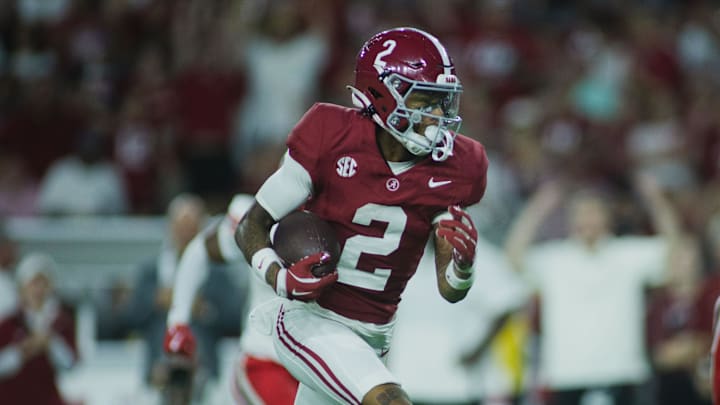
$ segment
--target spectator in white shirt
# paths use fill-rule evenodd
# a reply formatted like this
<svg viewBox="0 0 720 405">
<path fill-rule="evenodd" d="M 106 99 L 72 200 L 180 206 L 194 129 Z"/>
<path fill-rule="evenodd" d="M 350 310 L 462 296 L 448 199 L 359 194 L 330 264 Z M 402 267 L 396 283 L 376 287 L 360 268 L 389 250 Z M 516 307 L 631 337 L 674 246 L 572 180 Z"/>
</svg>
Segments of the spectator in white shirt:
<svg viewBox="0 0 720 405">
<path fill-rule="evenodd" d="M 42 183 L 39 200 L 39 209 L 42 214 L 61 215 L 107 215 L 124 213 L 127 208 L 127 200 L 125 187 L 117 168 L 104 156 L 105 134 L 93 131 L 89 131 L 80 135 L 75 149 L 75 153 L 57 161 L 49 168 Z"/>
<path fill-rule="evenodd" d="M 414 278 L 408 283 L 398 310 L 398 320 L 395 328 L 392 347 L 388 355 L 388 366 L 398 377 L 415 404 L 422 405 L 454 405 L 477 404 L 481 399 L 490 404 L 492 398 L 504 398 L 512 395 L 512 380 L 500 361 L 489 349 L 490 343 L 505 324 L 509 315 L 524 306 L 528 298 L 527 288 L 510 269 L 501 249 L 480 237 L 476 250 L 476 267 L 477 275 L 473 286 L 465 299 L 457 303 L 447 303 L 434 292 L 436 280 L 434 269 L 434 250 L 429 243 Z"/>
<path fill-rule="evenodd" d="M 612 220 L 609 208 L 601 196 L 585 192 L 571 198 L 568 212 L 569 234 L 567 238 L 531 245 L 540 225 L 565 196 L 557 184 L 543 186 L 518 217 L 509 234 L 506 248 L 513 268 L 522 273 L 540 295 L 540 366 L 542 375 L 552 394 L 549 405 L 577 405 L 602 397 L 603 403 L 618 405 L 632 405 L 638 388 L 650 377 L 650 369 L 644 344 L 645 286 L 662 284 L 668 253 L 678 240 L 679 228 L 674 211 L 654 179 L 645 176 L 636 178 L 636 188 L 645 201 L 658 236 L 612 236 Z"/>
</svg>

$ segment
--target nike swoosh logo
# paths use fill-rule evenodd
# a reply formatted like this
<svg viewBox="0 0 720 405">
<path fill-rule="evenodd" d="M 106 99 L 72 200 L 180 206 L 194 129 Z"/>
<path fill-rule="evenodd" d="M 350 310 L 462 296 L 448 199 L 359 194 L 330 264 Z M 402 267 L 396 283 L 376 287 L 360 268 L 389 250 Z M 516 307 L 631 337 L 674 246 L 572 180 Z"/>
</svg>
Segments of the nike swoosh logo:
<svg viewBox="0 0 720 405">
<path fill-rule="evenodd" d="M 431 188 L 434 188 L 446 185 L 451 183 L 452 182 L 451 180 L 439 181 L 435 181 L 434 178 L 431 177 L 428 182 L 428 186 Z"/>
<path fill-rule="evenodd" d="M 296 291 L 294 288 L 291 293 L 292 295 L 297 297 L 312 294 L 312 292 L 310 291 Z"/>
</svg>

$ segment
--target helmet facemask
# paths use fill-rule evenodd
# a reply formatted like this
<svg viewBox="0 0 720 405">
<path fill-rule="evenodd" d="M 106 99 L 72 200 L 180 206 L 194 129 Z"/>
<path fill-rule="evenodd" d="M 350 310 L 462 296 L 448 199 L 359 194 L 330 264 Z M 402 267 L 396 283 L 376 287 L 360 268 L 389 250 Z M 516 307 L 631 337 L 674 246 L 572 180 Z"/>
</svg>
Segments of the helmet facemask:
<svg viewBox="0 0 720 405">
<path fill-rule="evenodd" d="M 351 90 L 353 103 L 389 133 L 411 153 L 418 156 L 431 155 L 434 160 L 443 161 L 452 155 L 455 132 L 459 130 L 461 120 L 458 115 L 459 99 L 462 87 L 455 73 L 455 68 L 446 50 L 437 38 L 419 29 L 408 27 L 400 27 L 378 33 L 365 43 L 358 54 L 355 70 L 355 86 L 347 86 Z"/>
<path fill-rule="evenodd" d="M 439 161 L 447 159 L 452 153 L 455 134 L 459 130 L 462 120 L 458 115 L 460 96 L 463 88 L 455 78 L 447 83 L 431 83 L 411 80 L 395 73 L 391 73 L 381 80 L 397 103 L 394 110 L 389 113 L 383 125 L 408 151 L 417 156 L 424 156 L 430 153 L 434 160 Z M 422 134 L 416 132 L 416 127 L 423 122 L 431 119 L 434 124 L 427 125 Z M 411 96 L 421 100 L 422 107 L 409 106 L 408 101 Z M 437 111 L 442 111 L 442 115 L 437 115 Z M 443 76 L 442 81 L 447 80 Z"/>
</svg>

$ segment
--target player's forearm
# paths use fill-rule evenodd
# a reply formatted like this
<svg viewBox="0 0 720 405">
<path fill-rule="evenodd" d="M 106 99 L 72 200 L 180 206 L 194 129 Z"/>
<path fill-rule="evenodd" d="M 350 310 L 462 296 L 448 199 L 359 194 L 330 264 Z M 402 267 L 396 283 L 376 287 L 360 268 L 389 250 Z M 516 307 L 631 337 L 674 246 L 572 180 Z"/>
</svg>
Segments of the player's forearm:
<svg viewBox="0 0 720 405">
<path fill-rule="evenodd" d="M 256 203 L 250 209 L 247 214 L 239 224 L 236 231 L 235 238 L 237 244 L 248 262 L 253 266 L 253 257 L 259 250 L 271 247 L 271 243 L 269 234 L 270 230 L 275 221 L 266 210 Z M 277 263 L 272 263 L 267 269 L 265 275 L 265 281 L 271 286 L 275 285 L 276 277 L 280 267 Z"/>
<path fill-rule="evenodd" d="M 462 280 L 470 279 L 471 273 L 464 274 L 456 272 L 455 267 L 452 262 L 452 246 L 441 238 L 435 237 L 435 261 L 437 276 L 438 288 L 440 295 L 447 301 L 453 303 L 464 299 L 468 292 L 469 288 L 454 288 L 448 281 L 447 272 L 455 272 L 455 276 Z"/>
<path fill-rule="evenodd" d="M 271 246 L 269 233 L 271 227 L 275 221 L 260 205 L 256 203 L 250 209 L 247 214 L 238 225 L 235 235 L 235 239 L 237 244 L 247 261 L 251 263 L 253 255 L 260 250 Z"/>
<path fill-rule="evenodd" d="M 205 234 L 198 234 L 191 242 L 185 250 L 179 262 L 173 289 L 172 303 L 168 314 L 168 318 L 167 322 L 169 326 L 180 324 L 189 324 L 192 314 L 192 307 L 198 290 L 208 277 L 209 267 L 209 259 L 207 249 L 205 245 Z"/>
</svg>

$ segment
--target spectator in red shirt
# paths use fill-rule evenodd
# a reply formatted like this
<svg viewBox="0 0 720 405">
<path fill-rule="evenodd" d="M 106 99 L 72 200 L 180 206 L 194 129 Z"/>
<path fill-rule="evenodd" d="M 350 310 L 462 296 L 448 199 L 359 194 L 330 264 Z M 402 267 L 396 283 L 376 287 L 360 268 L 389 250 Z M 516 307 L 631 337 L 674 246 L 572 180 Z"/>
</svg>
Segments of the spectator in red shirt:
<svg viewBox="0 0 720 405">
<path fill-rule="evenodd" d="M 651 294 L 648 308 L 647 335 L 656 383 L 656 405 L 682 404 L 691 405 L 710 405 L 709 393 L 701 387 L 707 387 L 707 375 L 698 374 L 699 366 L 706 357 L 710 343 L 713 318 L 713 306 L 715 298 L 720 294 L 720 278 L 716 276 L 703 278 L 703 264 L 699 246 L 695 240 L 687 239 L 672 255 L 670 261 L 668 285 Z"/>
<path fill-rule="evenodd" d="M 54 269 L 55 265 L 52 259 L 43 254 L 34 253 L 27 256 L 18 265 L 16 277 L 20 288 L 20 309 L 0 323 L 0 396 L 3 404 L 10 405 L 35 404 L 52 405 L 63 405 L 67 404 L 60 394 L 56 381 L 58 370 L 70 368 L 77 361 L 77 352 L 75 344 L 75 321 L 72 312 L 63 306 L 53 292 L 51 273 Z"/>
</svg>

